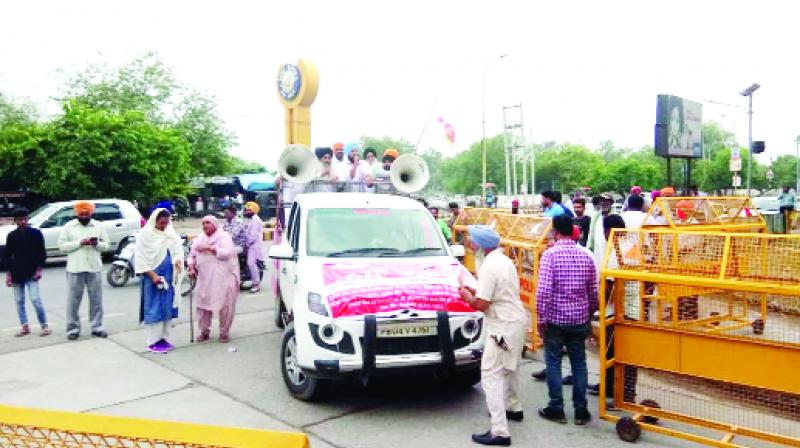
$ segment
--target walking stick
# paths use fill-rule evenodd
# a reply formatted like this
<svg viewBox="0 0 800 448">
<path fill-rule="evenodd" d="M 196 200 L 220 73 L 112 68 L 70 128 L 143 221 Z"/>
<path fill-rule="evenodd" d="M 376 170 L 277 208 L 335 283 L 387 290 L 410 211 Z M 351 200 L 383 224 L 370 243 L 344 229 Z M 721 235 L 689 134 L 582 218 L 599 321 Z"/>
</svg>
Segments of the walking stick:
<svg viewBox="0 0 800 448">
<path fill-rule="evenodd" d="M 183 296 L 189 295 L 189 305 L 190 327 L 190 343 L 194 343 L 194 336 L 193 313 L 193 291 L 195 287 L 196 283 L 196 277 L 190 277 L 190 287 L 188 291 L 182 293 Z"/>
</svg>

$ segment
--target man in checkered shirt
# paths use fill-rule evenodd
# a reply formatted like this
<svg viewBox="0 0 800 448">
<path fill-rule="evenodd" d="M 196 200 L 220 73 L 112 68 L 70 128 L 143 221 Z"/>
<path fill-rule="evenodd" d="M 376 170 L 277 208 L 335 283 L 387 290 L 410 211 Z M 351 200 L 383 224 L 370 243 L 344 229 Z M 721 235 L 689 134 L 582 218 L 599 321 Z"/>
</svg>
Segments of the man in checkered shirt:
<svg viewBox="0 0 800 448">
<path fill-rule="evenodd" d="M 539 410 L 539 416 L 552 421 L 566 423 L 562 390 L 561 353 L 562 347 L 566 347 L 570 362 L 573 379 L 573 402 L 575 410 L 575 425 L 584 425 L 592 418 L 587 407 L 586 395 L 588 378 L 585 349 L 585 341 L 590 333 L 590 317 L 598 308 L 598 284 L 594 259 L 588 252 L 578 246 L 572 238 L 573 230 L 573 219 L 565 214 L 552 218 L 556 242 L 553 247 L 543 253 L 540 263 L 536 298 L 539 330 L 544 339 L 548 389 L 550 398 L 548 406 Z"/>
</svg>

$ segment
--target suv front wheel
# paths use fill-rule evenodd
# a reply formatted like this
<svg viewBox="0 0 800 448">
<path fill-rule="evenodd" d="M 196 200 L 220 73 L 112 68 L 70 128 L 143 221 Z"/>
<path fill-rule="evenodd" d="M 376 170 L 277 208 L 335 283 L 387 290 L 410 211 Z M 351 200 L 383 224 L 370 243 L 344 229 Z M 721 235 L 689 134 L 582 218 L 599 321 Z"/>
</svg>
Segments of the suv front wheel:
<svg viewBox="0 0 800 448">
<path fill-rule="evenodd" d="M 322 396 L 330 381 L 309 376 L 300 366 L 297 358 L 297 340 L 293 324 L 289 324 L 284 331 L 281 346 L 281 358 L 280 362 L 283 378 L 288 390 L 294 397 L 303 401 L 316 401 Z"/>
</svg>

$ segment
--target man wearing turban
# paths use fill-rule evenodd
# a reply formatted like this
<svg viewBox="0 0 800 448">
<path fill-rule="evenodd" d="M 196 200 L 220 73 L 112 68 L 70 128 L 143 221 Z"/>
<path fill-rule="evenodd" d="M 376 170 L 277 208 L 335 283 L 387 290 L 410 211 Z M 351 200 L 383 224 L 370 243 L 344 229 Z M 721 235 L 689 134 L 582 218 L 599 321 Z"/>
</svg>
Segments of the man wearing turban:
<svg viewBox="0 0 800 448">
<path fill-rule="evenodd" d="M 471 436 L 474 442 L 485 445 L 511 445 L 508 420 L 521 421 L 523 417 L 522 407 L 519 397 L 519 374 L 518 369 L 524 343 L 527 315 L 520 298 L 519 279 L 515 264 L 498 248 L 501 237 L 491 228 L 484 225 L 469 225 L 468 230 L 470 244 L 477 257 L 482 254 L 484 258 L 478 271 L 478 284 L 475 290 L 462 286 L 460 290 L 461 299 L 476 310 L 484 312 L 487 332 L 486 345 L 481 364 L 481 381 L 491 419 L 491 431 Z"/>
<path fill-rule="evenodd" d="M 244 211 L 245 221 L 245 241 L 246 247 L 245 251 L 248 269 L 252 285 L 250 291 L 252 293 L 256 293 L 260 291 L 261 273 L 261 267 L 264 259 L 263 242 L 264 237 L 263 232 L 263 222 L 259 216 L 260 206 L 255 202 L 246 202 Z"/>
<path fill-rule="evenodd" d="M 94 204 L 87 201 L 78 201 L 74 207 L 77 218 L 65 224 L 59 239 L 59 248 L 61 252 L 67 254 L 67 268 L 68 290 L 66 331 L 68 340 L 76 340 L 80 333 L 80 325 L 79 310 L 82 299 L 84 288 L 88 289 L 91 332 L 93 336 L 104 338 L 108 336 L 102 325 L 103 315 L 101 273 L 102 265 L 101 254 L 109 250 L 110 246 L 108 234 L 101 223 L 92 219 Z"/>
</svg>

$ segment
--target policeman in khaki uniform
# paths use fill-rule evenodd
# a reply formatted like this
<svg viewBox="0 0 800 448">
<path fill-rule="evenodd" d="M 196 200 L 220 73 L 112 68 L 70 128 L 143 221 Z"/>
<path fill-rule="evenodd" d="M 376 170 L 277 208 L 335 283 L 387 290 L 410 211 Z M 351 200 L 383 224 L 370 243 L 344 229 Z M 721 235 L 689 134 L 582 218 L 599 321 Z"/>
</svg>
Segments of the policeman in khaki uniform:
<svg viewBox="0 0 800 448">
<path fill-rule="evenodd" d="M 497 250 L 500 240 L 499 236 L 492 228 L 482 225 L 469 225 L 468 229 L 470 243 L 474 252 L 482 251 L 485 257 L 479 269 L 477 291 L 464 286 L 460 288 L 461 298 L 474 309 L 484 312 L 487 335 L 481 366 L 482 374 L 481 380 L 491 418 L 491 430 L 483 434 L 472 435 L 473 441 L 482 445 L 509 446 L 511 441 L 507 420 L 522 421 L 523 417 L 522 405 L 519 399 L 519 374 L 518 369 L 524 343 L 527 315 L 520 298 L 519 279 L 515 265 L 501 250 Z"/>
</svg>

